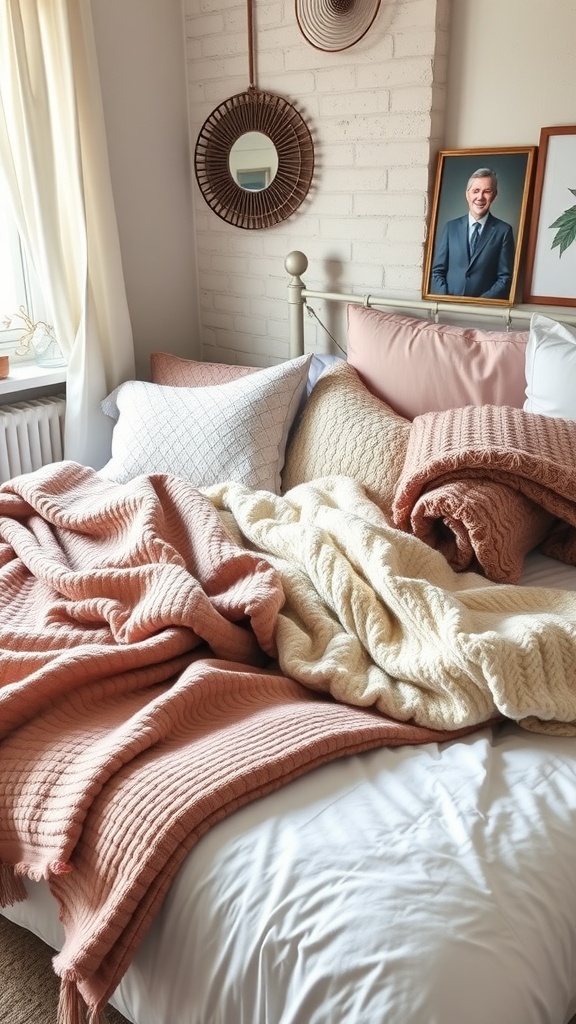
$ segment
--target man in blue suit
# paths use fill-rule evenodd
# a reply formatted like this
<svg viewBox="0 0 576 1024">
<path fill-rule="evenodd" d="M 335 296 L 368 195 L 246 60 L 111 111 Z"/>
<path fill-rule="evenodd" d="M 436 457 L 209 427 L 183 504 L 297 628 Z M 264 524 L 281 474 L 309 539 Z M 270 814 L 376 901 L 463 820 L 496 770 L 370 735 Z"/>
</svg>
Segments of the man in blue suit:
<svg viewBox="0 0 576 1024">
<path fill-rule="evenodd" d="M 480 168 L 471 175 L 465 192 L 469 211 L 466 215 L 447 222 L 435 251 L 432 265 L 430 291 L 436 295 L 481 297 L 487 299 L 510 299 L 515 253 L 515 242 L 511 225 L 493 216 L 489 210 L 498 193 L 497 174 L 489 168 Z"/>
</svg>

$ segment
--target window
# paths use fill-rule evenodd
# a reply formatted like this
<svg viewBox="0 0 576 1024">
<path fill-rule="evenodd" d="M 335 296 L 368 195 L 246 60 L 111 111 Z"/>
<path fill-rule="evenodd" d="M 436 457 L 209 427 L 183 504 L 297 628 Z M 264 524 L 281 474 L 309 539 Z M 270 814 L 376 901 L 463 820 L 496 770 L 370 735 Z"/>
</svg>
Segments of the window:
<svg viewBox="0 0 576 1024">
<path fill-rule="evenodd" d="M 23 333 L 22 324 L 15 316 L 23 306 L 32 321 L 44 320 L 45 314 L 40 289 L 36 276 L 25 255 L 8 199 L 0 182 L 0 351 L 13 353 Z M 5 326 L 7 319 L 12 321 L 11 326 Z M 31 351 L 27 358 L 34 358 Z"/>
<path fill-rule="evenodd" d="M 238 184 L 243 188 L 250 191 L 261 191 L 267 187 L 269 183 L 269 172 L 266 167 L 261 169 L 247 170 L 240 170 L 236 171 L 236 176 Z"/>
</svg>

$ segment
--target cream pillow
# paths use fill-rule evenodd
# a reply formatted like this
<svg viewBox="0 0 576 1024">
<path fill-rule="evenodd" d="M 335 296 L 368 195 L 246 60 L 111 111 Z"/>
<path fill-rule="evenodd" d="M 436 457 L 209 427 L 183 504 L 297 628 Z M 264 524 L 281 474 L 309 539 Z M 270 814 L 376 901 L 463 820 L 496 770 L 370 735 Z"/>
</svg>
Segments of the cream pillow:
<svg viewBox="0 0 576 1024">
<path fill-rule="evenodd" d="M 398 415 L 385 403 L 373 395 L 364 385 L 355 369 L 345 361 L 325 371 L 314 387 L 288 446 L 282 480 L 282 491 L 323 476 L 341 475 L 350 476 L 362 484 L 367 495 L 390 517 L 395 486 L 403 466 L 410 428 L 409 421 Z"/>
<path fill-rule="evenodd" d="M 129 381 L 121 385 L 102 404 L 103 412 L 117 420 L 112 437 L 112 458 L 100 472 L 109 479 L 123 483 L 140 474 L 163 472 L 185 477 L 198 487 L 233 480 L 254 488 L 279 492 L 287 439 L 306 385 L 310 356 L 303 356 L 220 385 L 190 388 L 166 386 L 140 381 Z"/>
<path fill-rule="evenodd" d="M 576 330 L 541 314 L 536 313 L 531 316 L 529 338 L 526 353 L 526 400 L 523 407 L 525 411 L 550 416 L 568 419 L 576 419 Z"/>
</svg>

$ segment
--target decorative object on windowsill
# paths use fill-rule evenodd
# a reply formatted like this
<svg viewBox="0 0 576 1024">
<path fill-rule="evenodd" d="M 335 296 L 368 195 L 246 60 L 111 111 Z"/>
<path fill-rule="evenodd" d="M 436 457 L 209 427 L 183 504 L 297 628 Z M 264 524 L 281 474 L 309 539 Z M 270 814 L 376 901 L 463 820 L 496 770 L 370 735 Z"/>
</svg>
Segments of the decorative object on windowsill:
<svg viewBox="0 0 576 1024">
<path fill-rule="evenodd" d="M 10 369 L 10 363 L 8 355 L 0 355 L 0 380 L 6 379 L 9 375 Z"/>
<path fill-rule="evenodd" d="M 366 34 L 376 18 L 380 5 L 380 0 L 295 0 L 296 17 L 300 30 L 309 43 L 317 49 L 334 52 L 346 49 L 354 45 Z"/>
<path fill-rule="evenodd" d="M 17 312 L 6 317 L 3 322 L 4 329 L 21 329 L 22 333 L 14 352 L 15 356 L 24 357 L 33 354 L 36 363 L 41 366 L 54 368 L 66 366 L 67 362 L 60 349 L 55 335 L 53 326 L 42 320 L 33 321 L 25 306 L 20 306 Z"/>
<path fill-rule="evenodd" d="M 201 128 L 195 148 L 195 174 L 203 197 L 214 213 L 227 222 L 241 228 L 252 229 L 269 227 L 287 219 L 297 210 L 309 192 L 314 170 L 314 149 L 310 131 L 295 107 L 282 97 L 259 90 L 254 83 L 252 0 L 247 0 L 249 75 L 248 91 L 233 96 L 214 109 Z"/>
</svg>

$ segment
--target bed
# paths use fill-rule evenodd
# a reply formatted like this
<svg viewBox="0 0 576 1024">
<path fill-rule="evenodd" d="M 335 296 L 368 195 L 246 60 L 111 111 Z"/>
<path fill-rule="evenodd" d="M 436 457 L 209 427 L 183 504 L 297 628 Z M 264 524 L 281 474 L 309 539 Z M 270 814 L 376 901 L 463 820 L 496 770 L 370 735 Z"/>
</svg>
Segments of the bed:
<svg viewBox="0 0 576 1024">
<path fill-rule="evenodd" d="M 347 356 L 303 355 L 303 311 L 309 298 L 298 253 L 288 260 L 292 349 L 287 363 L 261 370 L 199 363 L 156 352 L 149 382 L 126 382 L 103 405 L 116 421 L 110 463 L 99 473 L 66 463 L 45 468 L 0 488 L 3 622 L 0 865 L 1 912 L 61 951 L 54 966 L 63 979 L 58 1024 L 96 1023 L 108 999 L 134 1024 L 231 1024 L 567 1024 L 576 1013 L 576 895 L 573 848 L 576 831 L 576 604 L 573 397 L 575 334 L 569 323 L 535 312 L 522 330 L 463 328 L 383 302 L 346 296 Z"/>
</svg>

